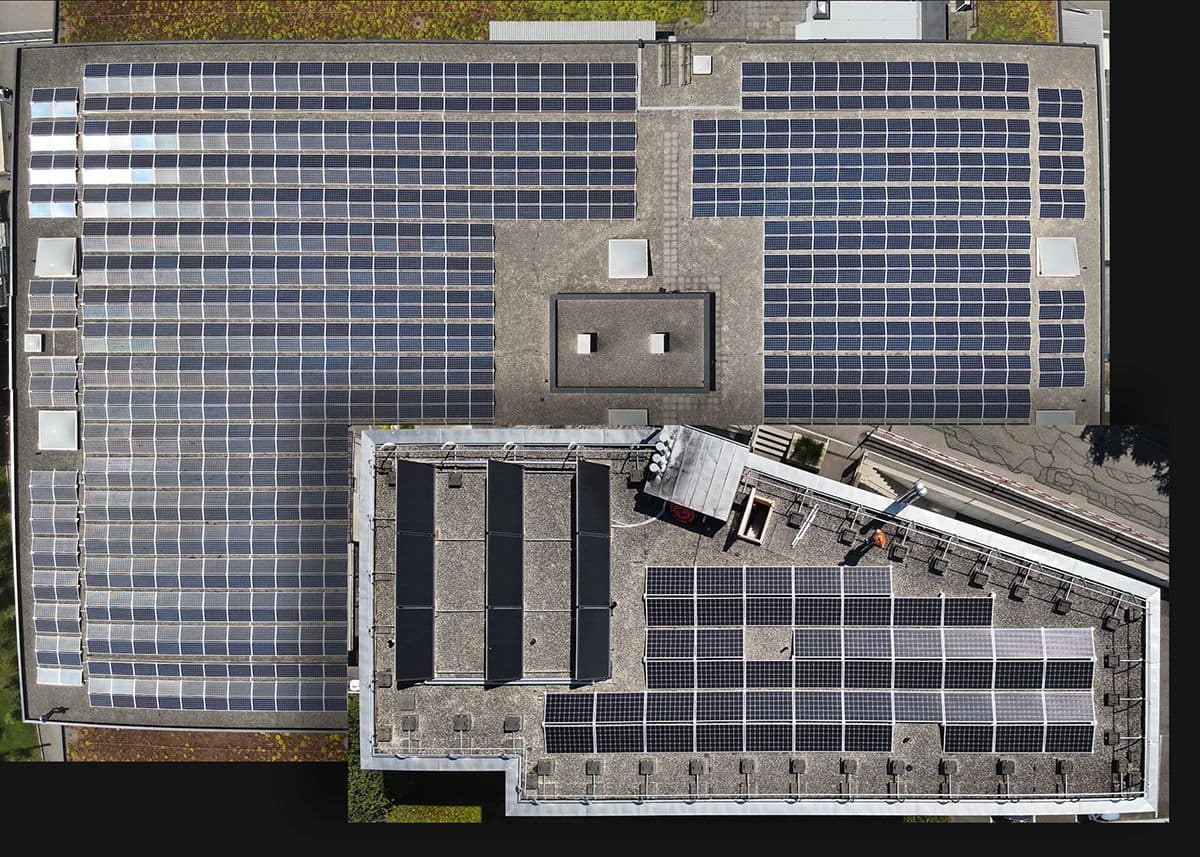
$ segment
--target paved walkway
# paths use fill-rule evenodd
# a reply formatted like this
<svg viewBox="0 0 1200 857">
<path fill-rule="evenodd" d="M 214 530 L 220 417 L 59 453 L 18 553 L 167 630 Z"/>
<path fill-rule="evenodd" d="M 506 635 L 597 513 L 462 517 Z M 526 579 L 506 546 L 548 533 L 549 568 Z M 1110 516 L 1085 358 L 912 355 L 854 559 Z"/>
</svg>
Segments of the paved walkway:
<svg viewBox="0 0 1200 857">
<path fill-rule="evenodd" d="M 42 749 L 42 759 L 46 762 L 66 762 L 65 735 L 65 728 L 51 723 L 37 725 L 38 738 Z"/>
<path fill-rule="evenodd" d="M 709 12 L 705 21 L 697 25 L 680 26 L 677 33 L 683 37 L 741 40 L 794 39 L 795 25 L 804 20 L 807 3 L 802 0 L 717 0 L 715 12 Z"/>
</svg>

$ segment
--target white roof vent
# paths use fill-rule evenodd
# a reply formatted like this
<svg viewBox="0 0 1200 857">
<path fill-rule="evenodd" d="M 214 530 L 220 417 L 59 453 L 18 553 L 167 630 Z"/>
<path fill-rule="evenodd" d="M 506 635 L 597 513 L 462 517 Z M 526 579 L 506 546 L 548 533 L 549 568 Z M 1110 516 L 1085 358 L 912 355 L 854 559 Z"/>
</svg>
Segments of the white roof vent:
<svg viewBox="0 0 1200 857">
<path fill-rule="evenodd" d="M 38 415 L 38 449 L 44 451 L 78 451 L 78 413 L 74 411 L 63 411 L 41 410 Z"/>
<path fill-rule="evenodd" d="M 597 334 L 593 332 L 577 333 L 577 342 L 576 353 L 581 354 L 588 354 L 596 352 Z"/>
<path fill-rule="evenodd" d="M 609 239 L 608 256 L 609 278 L 645 278 L 649 276 L 649 252 L 647 239 Z"/>
<path fill-rule="evenodd" d="M 1080 270 L 1076 239 L 1072 237 L 1039 237 L 1037 241 L 1037 275 L 1044 277 L 1074 277 L 1080 275 Z"/>
<path fill-rule="evenodd" d="M 693 55 L 692 70 L 693 74 L 698 75 L 710 75 L 712 72 L 712 55 Z"/>
<path fill-rule="evenodd" d="M 39 278 L 74 277 L 76 273 L 77 241 L 73 238 L 39 238 L 38 243 L 34 275 Z"/>
</svg>

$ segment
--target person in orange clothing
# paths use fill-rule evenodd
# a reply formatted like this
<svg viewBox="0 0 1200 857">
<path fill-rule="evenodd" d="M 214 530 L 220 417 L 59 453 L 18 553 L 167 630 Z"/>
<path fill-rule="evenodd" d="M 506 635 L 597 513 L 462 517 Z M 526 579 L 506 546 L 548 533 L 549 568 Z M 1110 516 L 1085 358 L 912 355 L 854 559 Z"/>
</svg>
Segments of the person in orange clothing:
<svg viewBox="0 0 1200 857">
<path fill-rule="evenodd" d="M 887 542 L 887 537 L 882 529 L 876 529 L 871 535 L 869 541 L 872 546 L 881 548 L 886 546 Z"/>
</svg>

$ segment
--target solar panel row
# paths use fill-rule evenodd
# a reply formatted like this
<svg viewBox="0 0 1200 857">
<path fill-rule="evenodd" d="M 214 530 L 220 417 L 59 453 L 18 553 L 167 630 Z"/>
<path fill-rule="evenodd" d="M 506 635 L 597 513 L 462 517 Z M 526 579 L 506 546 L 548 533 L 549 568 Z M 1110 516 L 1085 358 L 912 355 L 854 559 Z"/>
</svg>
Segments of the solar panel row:
<svg viewBox="0 0 1200 857">
<path fill-rule="evenodd" d="M 1010 689 L 1091 689 L 1094 665 L 1089 661 L 1065 660 L 920 660 L 852 658 L 840 659 L 806 658 L 793 661 L 723 660 L 697 656 L 694 660 L 646 658 L 647 687 L 651 689 L 730 688 L 780 687 L 785 688 Z"/>
<path fill-rule="evenodd" d="M 176 111 L 183 113 L 236 111 L 283 112 L 305 111 L 334 112 L 469 112 L 473 113 L 630 112 L 636 111 L 637 101 L 634 96 L 496 96 L 399 96 L 371 95 L 347 96 L 325 95 L 286 96 L 274 95 L 153 95 L 129 96 L 85 96 L 82 108 L 91 113 L 134 111 L 158 113 Z M 562 79 L 557 80 L 558 88 L 547 87 L 542 91 L 563 92 L 634 92 L 634 79 L 618 78 L 599 81 L 582 81 L 584 88 L 564 88 Z"/>
<path fill-rule="evenodd" d="M 1039 189 L 1040 216 L 1046 218 L 1084 219 L 1086 212 L 1085 197 L 1082 189 L 1063 188 L 1064 185 L 1083 185 L 1085 180 L 1084 160 L 1080 155 L 1039 155 L 1038 185 Z M 1075 90 L 1038 88 L 1038 152 L 1084 152 L 1084 135 L 1082 122 L 1048 121 L 1042 117 L 1082 118 L 1082 90 Z"/>
<path fill-rule="evenodd" d="M 74 133 L 78 107 L 78 91 L 73 88 L 38 89 L 32 91 L 30 113 L 38 132 L 36 141 L 30 137 L 30 156 L 27 174 L 29 186 L 29 218 L 72 218 L 76 216 L 77 189 L 76 165 L 78 157 L 74 144 L 67 139 Z"/>
<path fill-rule="evenodd" d="M 819 96 L 782 95 L 748 96 L 743 95 L 740 108 L 744 111 L 766 110 L 771 111 L 821 111 L 844 110 L 852 111 L 875 110 L 936 110 L 955 111 L 978 110 L 1029 110 L 1030 102 L 1027 96 L 913 95 L 831 95 Z M 947 81 L 946 85 L 955 88 Z M 839 87 L 827 87 L 832 90 Z"/>
<path fill-rule="evenodd" d="M 1028 217 L 1031 211 L 1031 193 L 1026 186 L 871 186 L 823 186 L 791 185 L 786 187 L 768 186 L 735 186 L 697 187 L 692 190 L 692 217 L 752 216 L 759 217 L 870 217 L 874 216 L 907 217 L 933 215 L 951 217 Z"/>
<path fill-rule="evenodd" d="M 89 679 L 88 697 L 91 705 L 101 707 L 171 710 L 220 711 L 337 711 L 345 710 L 345 679 L 327 682 L 278 680 L 268 681 L 232 681 L 197 679 L 150 679 L 110 678 L 98 676 Z"/>
<path fill-rule="evenodd" d="M 240 219 L 282 219 L 286 218 L 323 219 L 345 218 L 387 220 L 404 219 L 549 220 L 632 219 L 635 215 L 635 191 L 598 189 L 484 190 L 428 188 L 353 188 L 141 187 L 87 187 L 83 192 L 81 212 L 85 219 L 149 218 L 158 219 L 201 218 Z"/>
<path fill-rule="evenodd" d="M 1014 388 L 974 390 L 934 389 L 843 390 L 817 389 L 809 390 L 765 389 L 765 417 L 771 422 L 804 419 L 852 423 L 880 420 L 903 422 L 986 420 L 1020 422 L 1028 420 L 1031 410 L 1029 388 Z"/>
</svg>

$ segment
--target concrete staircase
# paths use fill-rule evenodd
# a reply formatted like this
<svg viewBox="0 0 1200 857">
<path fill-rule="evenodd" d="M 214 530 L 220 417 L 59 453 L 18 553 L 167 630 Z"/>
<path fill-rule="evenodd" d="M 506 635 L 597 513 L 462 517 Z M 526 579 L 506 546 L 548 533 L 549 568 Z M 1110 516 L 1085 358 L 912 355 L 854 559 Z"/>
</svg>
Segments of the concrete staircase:
<svg viewBox="0 0 1200 857">
<path fill-rule="evenodd" d="M 787 429 L 768 425 L 758 425 L 755 429 L 750 446 L 751 452 L 775 460 L 782 460 L 786 457 L 796 433 Z"/>
<path fill-rule="evenodd" d="M 876 469 L 868 456 L 864 455 L 859 462 L 856 468 L 853 484 L 859 487 L 887 497 L 895 497 L 907 491 L 909 486 L 903 485 L 898 481 L 882 473 Z"/>
</svg>

